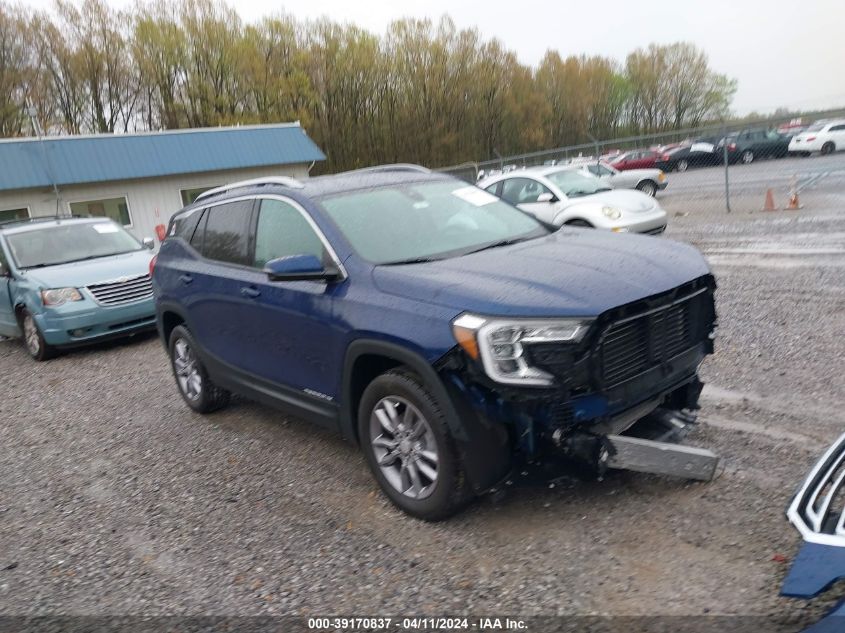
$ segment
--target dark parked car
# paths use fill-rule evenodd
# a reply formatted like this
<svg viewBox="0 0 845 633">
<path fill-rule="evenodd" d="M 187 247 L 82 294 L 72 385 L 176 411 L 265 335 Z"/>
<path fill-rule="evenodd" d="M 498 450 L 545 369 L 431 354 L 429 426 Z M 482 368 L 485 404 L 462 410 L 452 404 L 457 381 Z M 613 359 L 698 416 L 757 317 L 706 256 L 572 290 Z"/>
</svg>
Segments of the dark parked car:
<svg viewBox="0 0 845 633">
<path fill-rule="evenodd" d="M 733 164 L 739 162 L 749 164 L 757 159 L 766 157 L 773 158 L 782 158 L 788 154 L 790 141 L 793 136 L 781 134 L 775 131 L 761 128 L 757 129 L 747 129 L 728 136 L 722 143 L 727 143 L 729 163 Z M 721 152 L 723 148 L 721 142 L 717 150 Z"/>
<path fill-rule="evenodd" d="M 226 405 L 233 390 L 336 430 L 361 447 L 377 482 L 392 502 L 411 515 L 431 520 L 448 516 L 477 494 L 490 490 L 539 461 L 550 468 L 576 459 L 597 469 L 628 468 L 710 479 L 717 461 L 709 451 L 673 444 L 692 421 L 701 387 L 697 367 L 713 349 L 715 282 L 702 255 L 688 245 L 651 237 L 568 228 L 554 230 L 476 186 L 414 166 L 391 166 L 307 180 L 275 179 L 237 183 L 204 193 L 194 203 L 173 215 L 153 271 L 158 327 L 170 357 L 179 391 L 189 407 L 205 414 Z"/>
<path fill-rule="evenodd" d="M 719 138 L 706 137 L 685 143 L 680 146 L 664 151 L 654 165 L 665 172 L 676 171 L 683 172 L 690 168 L 716 165 L 723 162 L 723 155 L 718 149 Z"/>
</svg>

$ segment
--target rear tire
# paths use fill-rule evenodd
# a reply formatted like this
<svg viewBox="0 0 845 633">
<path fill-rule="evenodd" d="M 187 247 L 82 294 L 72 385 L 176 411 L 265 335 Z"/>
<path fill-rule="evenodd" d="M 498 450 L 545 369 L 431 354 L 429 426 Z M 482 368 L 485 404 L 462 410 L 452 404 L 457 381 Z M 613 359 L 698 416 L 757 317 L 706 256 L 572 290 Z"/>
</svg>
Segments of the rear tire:
<svg viewBox="0 0 845 633">
<path fill-rule="evenodd" d="M 199 413 L 210 413 L 226 406 L 230 399 L 230 393 L 214 384 L 210 378 L 197 353 L 197 346 L 189 330 L 181 325 L 174 328 L 171 333 L 168 348 L 170 353 L 171 365 L 179 391 L 188 406 Z"/>
<path fill-rule="evenodd" d="M 824 143 L 821 149 L 821 155 L 828 155 L 834 153 L 836 149 L 834 142 L 829 141 Z"/>
<path fill-rule="evenodd" d="M 358 410 L 358 433 L 361 446 L 371 471 L 384 493 L 394 505 L 409 515 L 428 521 L 442 520 L 456 513 L 472 498 L 458 451 L 447 423 L 443 408 L 424 381 L 410 371 L 403 369 L 393 369 L 375 378 L 364 391 Z"/>
<path fill-rule="evenodd" d="M 23 342 L 28 352 L 33 359 L 39 362 L 49 360 L 57 355 L 57 349 L 46 343 L 40 330 L 33 316 L 25 307 L 20 314 L 20 325 L 23 335 Z"/>
<path fill-rule="evenodd" d="M 646 180 L 639 183 L 636 188 L 640 191 L 652 197 L 656 196 L 657 188 L 657 184 L 650 180 Z"/>
</svg>

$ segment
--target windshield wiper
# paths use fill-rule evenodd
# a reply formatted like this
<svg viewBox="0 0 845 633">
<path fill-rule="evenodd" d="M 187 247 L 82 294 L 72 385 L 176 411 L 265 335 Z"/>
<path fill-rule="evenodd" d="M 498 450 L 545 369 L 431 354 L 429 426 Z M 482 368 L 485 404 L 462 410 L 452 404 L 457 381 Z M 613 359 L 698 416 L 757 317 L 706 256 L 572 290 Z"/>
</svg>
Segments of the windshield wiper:
<svg viewBox="0 0 845 633">
<path fill-rule="evenodd" d="M 385 263 L 381 265 L 387 266 L 391 266 L 411 264 L 426 263 L 437 261 L 440 261 L 440 258 L 428 257 L 419 257 L 417 258 L 413 258 L 391 262 Z"/>
<path fill-rule="evenodd" d="M 518 238 L 510 238 L 506 239 L 486 245 L 477 249 L 469 251 L 462 254 L 465 255 L 471 254 L 487 250 L 497 248 L 514 244 L 525 241 L 532 238 L 524 237 Z"/>
</svg>

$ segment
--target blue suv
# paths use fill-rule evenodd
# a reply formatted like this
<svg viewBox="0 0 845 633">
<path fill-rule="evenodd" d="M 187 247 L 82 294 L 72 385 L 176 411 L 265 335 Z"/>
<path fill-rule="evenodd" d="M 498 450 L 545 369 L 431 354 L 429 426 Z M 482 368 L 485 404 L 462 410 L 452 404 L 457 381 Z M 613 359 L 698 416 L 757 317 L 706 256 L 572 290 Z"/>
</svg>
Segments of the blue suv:
<svg viewBox="0 0 845 633">
<path fill-rule="evenodd" d="M 702 385 L 696 371 L 713 347 L 715 282 L 702 256 L 692 247 L 658 238 L 547 226 L 489 193 L 457 179 L 413 166 L 385 166 L 300 181 L 283 178 L 247 181 L 209 191 L 174 215 L 154 266 L 153 280 L 159 333 L 169 353 L 179 391 L 190 408 L 207 414 L 226 405 L 232 391 L 335 429 L 360 446 L 383 492 L 406 513 L 428 520 L 444 519 L 476 495 L 496 488 L 525 470 L 552 477 L 559 467 L 577 462 L 596 468 L 630 468 L 707 479 L 715 467 L 708 451 L 684 447 L 679 474 L 659 462 L 668 440 L 677 440 L 690 424 Z"/>
</svg>

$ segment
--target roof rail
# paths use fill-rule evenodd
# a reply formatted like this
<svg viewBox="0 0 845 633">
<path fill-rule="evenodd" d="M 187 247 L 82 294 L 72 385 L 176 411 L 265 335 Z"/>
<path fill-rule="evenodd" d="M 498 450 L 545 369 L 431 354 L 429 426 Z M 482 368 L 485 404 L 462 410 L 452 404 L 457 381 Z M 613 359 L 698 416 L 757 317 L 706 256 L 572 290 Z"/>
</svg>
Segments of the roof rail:
<svg viewBox="0 0 845 633">
<path fill-rule="evenodd" d="M 432 173 L 430 169 L 420 165 L 408 163 L 399 163 L 395 164 L 388 164 L 362 168 L 341 173 L 347 174 L 373 172 L 375 173 L 382 172 L 407 172 Z"/>
<path fill-rule="evenodd" d="M 286 187 L 299 189 L 305 187 L 300 181 L 292 177 L 282 176 L 271 177 L 271 176 L 233 182 L 222 186 L 210 189 L 202 193 L 195 198 L 196 201 L 233 190 L 243 188 L 271 185 L 277 185 Z"/>
</svg>

